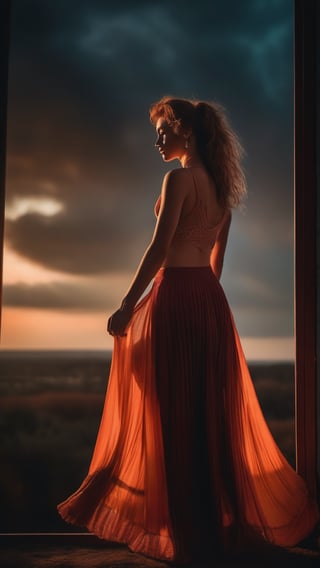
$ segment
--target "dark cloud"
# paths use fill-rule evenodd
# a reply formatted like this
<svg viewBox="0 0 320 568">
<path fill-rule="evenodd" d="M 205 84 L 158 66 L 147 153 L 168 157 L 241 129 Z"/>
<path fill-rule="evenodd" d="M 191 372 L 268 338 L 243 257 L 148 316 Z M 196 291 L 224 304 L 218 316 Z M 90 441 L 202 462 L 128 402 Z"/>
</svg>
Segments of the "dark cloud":
<svg viewBox="0 0 320 568">
<path fill-rule="evenodd" d="M 61 281 L 57 281 L 44 284 L 33 284 L 17 283 L 4 286 L 4 292 L 3 296 L 4 304 L 9 307 L 23 307 L 49 309 L 60 309 L 90 311 L 111 309 L 115 307 L 116 294 L 113 295 L 110 289 L 106 295 L 106 290 L 101 287 L 95 289 L 95 293 L 92 293 L 92 286 L 85 282 L 72 283 Z"/>
<path fill-rule="evenodd" d="M 292 90 L 292 2 L 288 0 L 200 1 L 196 3 L 164 1 L 159 4 L 147 1 L 114 2 L 78 0 L 21 0 L 13 3 L 9 96 L 7 199 L 9 209 L 16 199 L 52 197 L 62 204 L 62 211 L 49 217 L 30 210 L 19 216 L 8 216 L 6 231 L 8 245 L 18 253 L 48 268 L 75 274 L 101 274 L 110 270 L 133 270 L 151 235 L 154 221 L 152 209 L 166 168 L 154 150 L 154 134 L 148 118 L 148 108 L 152 102 L 167 93 L 220 101 L 226 108 L 231 122 L 239 134 L 247 153 L 245 164 L 249 186 L 248 215 L 235 219 L 236 238 L 229 244 L 226 274 L 242 274 L 241 291 L 233 285 L 232 293 L 241 307 L 250 299 L 245 297 L 246 275 L 255 275 L 251 301 L 258 307 L 261 300 L 258 282 L 265 282 L 275 295 L 269 301 L 287 306 L 291 302 L 293 225 L 292 132 L 293 95 Z"/>
<path fill-rule="evenodd" d="M 17 251 L 25 257 L 38 263 L 44 267 L 72 274 L 97 274 L 115 270 L 132 270 L 136 265 L 143 248 L 147 246 L 152 234 L 146 234 L 143 228 L 139 232 L 135 231 L 134 225 L 137 221 L 135 213 L 137 208 L 132 209 L 128 203 L 122 207 L 110 207 L 95 203 L 89 209 L 84 202 L 83 210 L 79 207 L 69 212 L 65 211 L 53 216 L 46 216 L 35 213 L 26 214 L 13 221 L 7 221 L 5 234 L 9 247 Z M 128 216 L 128 221 L 124 224 L 118 222 L 124 215 Z"/>
</svg>

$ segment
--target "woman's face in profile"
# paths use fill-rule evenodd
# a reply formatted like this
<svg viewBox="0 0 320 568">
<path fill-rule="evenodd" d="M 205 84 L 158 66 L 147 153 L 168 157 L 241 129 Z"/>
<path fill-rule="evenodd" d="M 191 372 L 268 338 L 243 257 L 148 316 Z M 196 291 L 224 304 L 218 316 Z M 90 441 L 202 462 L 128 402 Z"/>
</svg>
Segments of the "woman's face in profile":
<svg viewBox="0 0 320 568">
<path fill-rule="evenodd" d="M 166 122 L 164 118 L 159 118 L 156 124 L 157 139 L 155 145 L 158 148 L 163 160 L 167 162 L 175 159 L 179 159 L 183 154 L 185 150 L 184 146 L 185 138 L 181 135 L 174 132 L 172 127 Z"/>
</svg>

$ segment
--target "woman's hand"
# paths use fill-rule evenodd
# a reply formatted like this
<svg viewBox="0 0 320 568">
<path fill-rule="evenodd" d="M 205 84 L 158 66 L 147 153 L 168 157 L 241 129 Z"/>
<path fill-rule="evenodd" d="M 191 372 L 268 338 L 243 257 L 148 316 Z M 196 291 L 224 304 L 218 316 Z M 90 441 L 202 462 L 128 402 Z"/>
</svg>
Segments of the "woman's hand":
<svg viewBox="0 0 320 568">
<path fill-rule="evenodd" d="M 133 308 L 129 308 L 125 306 L 122 306 L 108 319 L 107 328 L 108 333 L 113 336 L 124 336 L 126 335 L 125 331 L 132 316 L 133 312 Z"/>
</svg>

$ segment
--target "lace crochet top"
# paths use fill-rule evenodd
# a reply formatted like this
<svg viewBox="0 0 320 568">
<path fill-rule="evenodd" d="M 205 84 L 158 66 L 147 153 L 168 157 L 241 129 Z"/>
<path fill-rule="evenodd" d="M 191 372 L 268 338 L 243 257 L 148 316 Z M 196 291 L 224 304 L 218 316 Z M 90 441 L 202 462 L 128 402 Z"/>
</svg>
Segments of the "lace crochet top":
<svg viewBox="0 0 320 568">
<path fill-rule="evenodd" d="M 184 241 L 190 243 L 201 250 L 209 248 L 212 249 L 215 243 L 218 234 L 225 218 L 228 212 L 227 208 L 221 219 L 217 224 L 213 225 L 208 221 L 208 216 L 207 207 L 202 198 L 199 192 L 194 176 L 193 176 L 196 198 L 195 204 L 190 212 L 185 215 L 180 217 L 172 242 L 173 245 L 178 242 Z M 161 202 L 161 195 L 155 205 L 155 215 L 158 216 Z"/>
</svg>

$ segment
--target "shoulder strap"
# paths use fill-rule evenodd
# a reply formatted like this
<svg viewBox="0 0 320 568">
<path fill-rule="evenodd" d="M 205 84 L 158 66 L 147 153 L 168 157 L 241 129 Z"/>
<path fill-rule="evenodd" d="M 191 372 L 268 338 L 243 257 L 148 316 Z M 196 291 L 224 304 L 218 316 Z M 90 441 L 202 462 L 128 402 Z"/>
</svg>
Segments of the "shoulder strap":
<svg viewBox="0 0 320 568">
<path fill-rule="evenodd" d="M 196 197 L 195 206 L 198 204 L 199 200 L 199 194 L 198 185 L 197 185 L 195 177 L 193 172 L 191 172 L 191 173 L 193 180 L 194 184 L 195 192 Z"/>
</svg>

